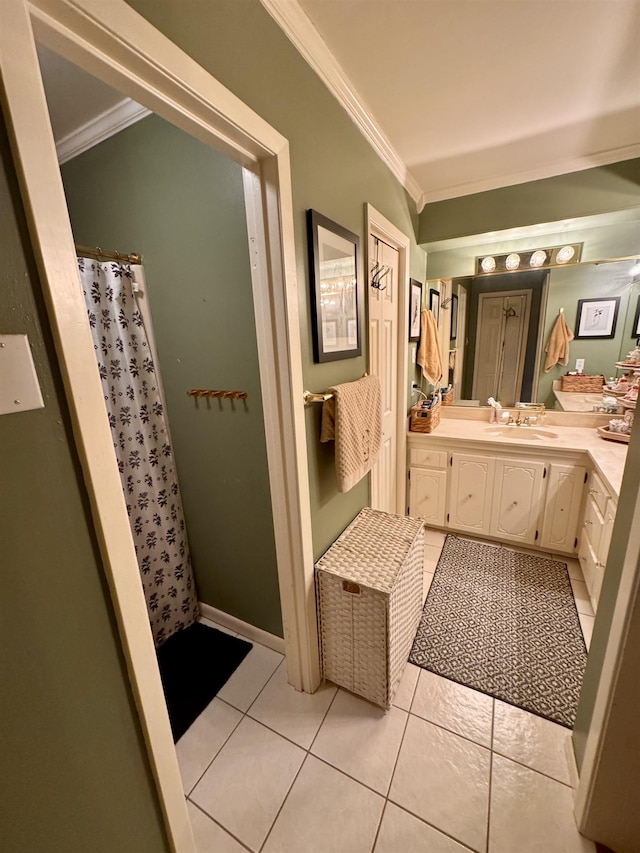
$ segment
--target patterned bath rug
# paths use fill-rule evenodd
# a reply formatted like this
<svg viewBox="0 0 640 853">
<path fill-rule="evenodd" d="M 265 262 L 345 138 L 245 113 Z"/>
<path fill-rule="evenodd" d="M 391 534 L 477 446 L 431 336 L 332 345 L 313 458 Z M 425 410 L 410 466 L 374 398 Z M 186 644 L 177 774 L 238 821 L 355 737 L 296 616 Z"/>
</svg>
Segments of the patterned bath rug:
<svg viewBox="0 0 640 853">
<path fill-rule="evenodd" d="M 409 659 L 413 664 L 570 728 L 574 723 L 587 657 L 587 653 L 565 563 L 448 535 L 428 595 Z"/>
</svg>

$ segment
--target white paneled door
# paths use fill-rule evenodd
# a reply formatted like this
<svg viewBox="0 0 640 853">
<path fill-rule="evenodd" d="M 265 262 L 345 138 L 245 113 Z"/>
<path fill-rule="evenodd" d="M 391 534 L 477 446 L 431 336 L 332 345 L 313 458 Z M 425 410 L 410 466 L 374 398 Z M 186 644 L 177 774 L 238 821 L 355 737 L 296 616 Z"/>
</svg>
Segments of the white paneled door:
<svg viewBox="0 0 640 853">
<path fill-rule="evenodd" d="M 372 471 L 371 490 L 371 504 L 374 508 L 394 513 L 396 508 L 397 386 L 398 365 L 399 251 L 370 233 L 369 239 L 369 368 L 371 375 L 377 375 L 380 379 L 382 395 L 382 447 L 378 463 Z M 372 271 L 377 263 L 378 274 L 373 279 L 379 283 L 379 287 L 371 287 Z"/>
</svg>

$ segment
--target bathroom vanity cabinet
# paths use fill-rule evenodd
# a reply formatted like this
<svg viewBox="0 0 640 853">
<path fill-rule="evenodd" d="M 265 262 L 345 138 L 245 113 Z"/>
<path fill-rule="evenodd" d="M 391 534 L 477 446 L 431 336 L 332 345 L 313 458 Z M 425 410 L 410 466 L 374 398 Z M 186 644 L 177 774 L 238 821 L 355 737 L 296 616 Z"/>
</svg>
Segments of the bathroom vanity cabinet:
<svg viewBox="0 0 640 853">
<path fill-rule="evenodd" d="M 545 459 L 534 459 L 530 453 L 510 448 L 508 457 L 490 449 L 469 453 L 438 447 L 437 442 L 431 438 L 429 448 L 417 446 L 410 437 L 408 445 L 409 461 L 409 495 L 408 514 L 422 519 L 428 525 L 562 553 L 575 553 L 578 543 L 578 526 L 583 500 L 587 469 L 581 464 L 566 464 L 566 453 L 555 459 L 545 452 Z"/>
<path fill-rule="evenodd" d="M 507 543 L 514 543 L 543 552 L 578 556 L 594 611 L 597 605 L 602 585 L 617 507 L 617 495 L 614 489 L 621 481 L 626 449 L 611 442 L 603 442 L 592 430 L 557 427 L 558 432 L 543 444 L 523 431 L 502 439 L 481 421 L 451 419 L 436 434 L 407 433 L 408 472 L 407 513 L 424 520 L 427 526 Z"/>
</svg>

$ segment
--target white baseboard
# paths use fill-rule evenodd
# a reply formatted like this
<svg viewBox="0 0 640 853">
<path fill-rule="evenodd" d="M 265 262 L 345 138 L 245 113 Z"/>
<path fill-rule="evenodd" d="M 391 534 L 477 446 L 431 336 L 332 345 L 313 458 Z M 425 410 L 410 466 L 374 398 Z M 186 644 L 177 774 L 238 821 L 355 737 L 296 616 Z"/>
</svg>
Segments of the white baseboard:
<svg viewBox="0 0 640 853">
<path fill-rule="evenodd" d="M 201 616 L 217 623 L 228 630 L 268 647 L 282 654 L 285 654 L 285 644 L 283 639 L 239 619 L 203 602 L 197 602 Z"/>
</svg>

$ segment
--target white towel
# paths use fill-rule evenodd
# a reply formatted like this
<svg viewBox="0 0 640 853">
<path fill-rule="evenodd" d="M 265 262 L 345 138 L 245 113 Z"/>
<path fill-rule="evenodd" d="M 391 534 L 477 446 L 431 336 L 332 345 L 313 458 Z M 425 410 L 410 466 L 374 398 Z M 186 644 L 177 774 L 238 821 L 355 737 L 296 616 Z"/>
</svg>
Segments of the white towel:
<svg viewBox="0 0 640 853">
<path fill-rule="evenodd" d="M 438 330 L 433 312 L 428 309 L 422 309 L 421 316 L 420 339 L 417 356 L 417 363 L 422 368 L 422 372 L 426 379 L 433 385 L 439 383 L 443 373 L 442 364 L 439 346 Z"/>
<path fill-rule="evenodd" d="M 337 385 L 330 389 L 334 396 L 323 404 L 320 442 L 335 441 L 335 465 L 338 490 L 344 492 L 350 490 L 375 464 L 381 446 L 382 430 L 380 381 L 377 376 L 368 376 L 356 381 Z"/>
<path fill-rule="evenodd" d="M 569 342 L 574 339 L 574 334 L 569 328 L 565 319 L 564 313 L 560 311 L 549 338 L 545 351 L 547 355 L 544 368 L 545 372 L 549 372 L 556 364 L 567 365 L 569 360 Z"/>
</svg>

